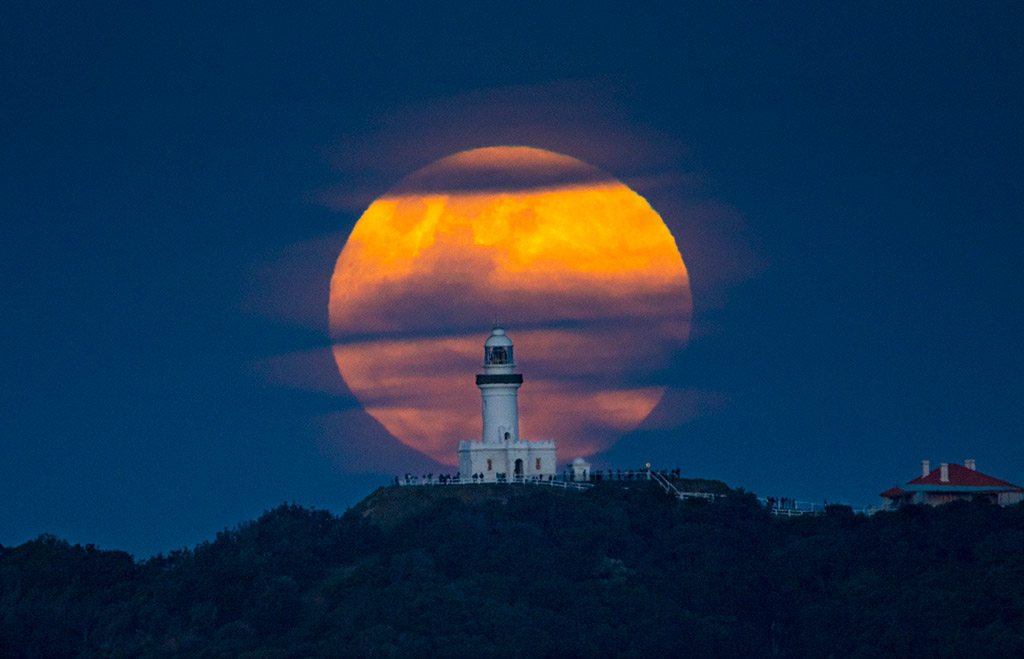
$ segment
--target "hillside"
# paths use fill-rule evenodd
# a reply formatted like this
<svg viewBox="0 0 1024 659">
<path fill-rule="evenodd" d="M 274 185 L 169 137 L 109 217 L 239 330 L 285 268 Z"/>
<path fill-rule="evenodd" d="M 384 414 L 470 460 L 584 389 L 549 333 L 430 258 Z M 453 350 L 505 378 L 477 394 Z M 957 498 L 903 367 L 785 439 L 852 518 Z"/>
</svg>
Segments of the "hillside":
<svg viewBox="0 0 1024 659">
<path fill-rule="evenodd" d="M 392 529 L 402 522 L 433 507 L 446 500 L 455 500 L 471 506 L 496 507 L 500 508 L 507 505 L 512 500 L 531 497 L 538 493 L 538 487 L 530 484 L 475 484 L 471 485 L 444 487 L 440 486 L 412 487 L 380 487 L 353 508 L 350 512 L 384 529 Z M 706 492 L 725 495 L 731 489 L 721 481 L 701 479 L 673 479 L 673 484 L 682 492 Z M 556 500 L 563 498 L 569 503 L 578 502 L 581 495 L 580 491 L 542 486 L 540 490 Z M 601 486 L 611 490 L 620 489 L 624 491 L 644 489 L 649 486 L 646 481 L 610 481 Z"/>
<path fill-rule="evenodd" d="M 786 520 L 770 517 L 751 494 L 736 489 L 721 501 L 677 501 L 649 482 L 628 486 L 603 484 L 583 493 L 522 486 L 392 487 L 380 489 L 342 516 L 285 504 L 198 547 L 135 564 L 126 553 L 70 545 L 50 536 L 0 551 L 0 657 L 84 656 L 123 657 L 487 656 L 862 657 L 1024 656 L 1024 508 L 954 503 L 938 509 L 915 507 L 865 518 L 835 506 L 827 515 Z"/>
</svg>

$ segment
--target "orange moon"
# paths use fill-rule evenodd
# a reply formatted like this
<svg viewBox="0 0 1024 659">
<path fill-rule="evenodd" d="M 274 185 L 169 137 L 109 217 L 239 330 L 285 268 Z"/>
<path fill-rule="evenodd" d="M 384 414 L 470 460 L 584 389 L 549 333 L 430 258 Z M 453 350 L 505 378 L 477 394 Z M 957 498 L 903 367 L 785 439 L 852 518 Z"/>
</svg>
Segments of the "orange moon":
<svg viewBox="0 0 1024 659">
<path fill-rule="evenodd" d="M 460 152 L 437 161 L 406 177 L 371 205 L 359 219 L 337 261 L 330 286 L 329 317 L 334 357 L 344 380 L 366 410 L 401 442 L 444 464 L 455 465 L 458 441 L 481 436 L 481 402 L 473 377 L 481 368 L 484 342 L 495 320 L 508 331 L 525 384 L 519 391 L 520 425 L 524 439 L 556 439 L 560 462 L 602 451 L 637 426 L 661 399 L 673 358 L 688 342 L 692 304 L 687 270 L 669 229 L 645 199 L 618 180 L 572 157 L 531 147 L 492 147 Z"/>
</svg>

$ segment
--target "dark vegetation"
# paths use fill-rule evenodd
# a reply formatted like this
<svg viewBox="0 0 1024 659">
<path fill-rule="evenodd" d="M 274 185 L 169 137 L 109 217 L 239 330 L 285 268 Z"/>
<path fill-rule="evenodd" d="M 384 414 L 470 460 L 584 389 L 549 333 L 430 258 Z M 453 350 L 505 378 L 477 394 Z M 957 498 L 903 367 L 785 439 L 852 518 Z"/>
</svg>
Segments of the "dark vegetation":
<svg viewBox="0 0 1024 659">
<path fill-rule="evenodd" d="M 50 536 L 0 550 L 0 657 L 48 657 L 565 656 L 780 657 L 1024 657 L 1024 505 L 1003 509 L 985 504 L 952 504 L 936 509 L 915 506 L 866 518 L 834 505 L 821 517 L 773 519 L 751 494 L 736 490 L 719 502 L 674 500 L 651 483 L 602 484 L 583 494 L 522 486 L 415 487 L 382 489 L 342 516 L 285 504 L 192 550 L 174 552 L 137 563 L 126 553 L 72 545 Z"/>
</svg>

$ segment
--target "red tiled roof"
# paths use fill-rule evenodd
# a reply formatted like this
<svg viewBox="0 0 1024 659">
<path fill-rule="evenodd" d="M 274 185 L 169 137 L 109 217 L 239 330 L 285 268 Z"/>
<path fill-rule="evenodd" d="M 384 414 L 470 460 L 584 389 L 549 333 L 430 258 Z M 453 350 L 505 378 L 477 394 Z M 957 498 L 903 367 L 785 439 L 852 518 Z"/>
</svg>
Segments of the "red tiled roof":
<svg viewBox="0 0 1024 659">
<path fill-rule="evenodd" d="M 894 487 L 879 494 L 879 496 L 884 497 L 891 498 L 900 496 L 906 494 L 906 492 L 898 487 Z"/>
<path fill-rule="evenodd" d="M 909 481 L 906 485 L 933 485 L 975 487 L 1009 487 L 1024 491 L 1021 487 L 995 478 L 982 473 L 951 462 L 948 466 L 948 481 L 944 482 L 940 480 L 941 474 L 941 468 L 934 469 L 926 476 L 922 476 Z"/>
</svg>

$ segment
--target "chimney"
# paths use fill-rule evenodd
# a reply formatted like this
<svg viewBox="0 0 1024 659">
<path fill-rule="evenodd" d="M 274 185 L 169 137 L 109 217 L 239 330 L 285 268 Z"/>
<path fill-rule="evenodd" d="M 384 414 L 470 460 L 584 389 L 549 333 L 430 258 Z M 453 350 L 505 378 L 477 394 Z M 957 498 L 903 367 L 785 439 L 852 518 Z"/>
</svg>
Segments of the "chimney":
<svg viewBox="0 0 1024 659">
<path fill-rule="evenodd" d="M 949 467 L 948 463 L 940 463 L 940 482 L 949 482 L 949 474 L 948 467 Z"/>
<path fill-rule="evenodd" d="M 930 462 L 927 460 L 922 460 L 922 477 L 927 477 L 930 472 Z"/>
<path fill-rule="evenodd" d="M 975 459 L 967 459 L 964 463 L 965 467 L 973 471 L 976 471 L 976 468 Z"/>
</svg>

